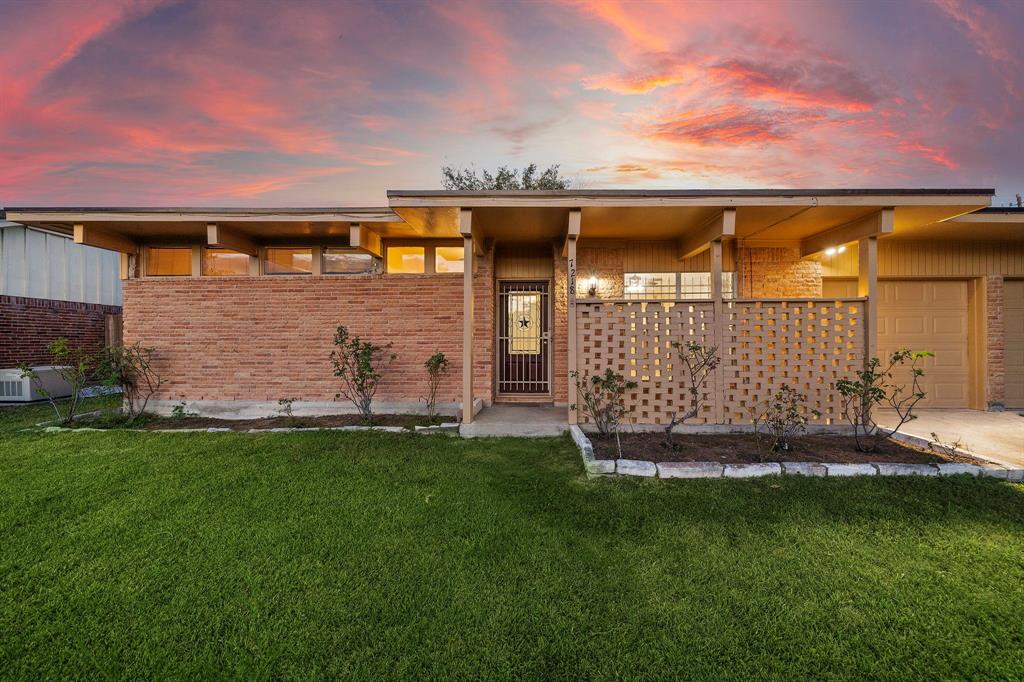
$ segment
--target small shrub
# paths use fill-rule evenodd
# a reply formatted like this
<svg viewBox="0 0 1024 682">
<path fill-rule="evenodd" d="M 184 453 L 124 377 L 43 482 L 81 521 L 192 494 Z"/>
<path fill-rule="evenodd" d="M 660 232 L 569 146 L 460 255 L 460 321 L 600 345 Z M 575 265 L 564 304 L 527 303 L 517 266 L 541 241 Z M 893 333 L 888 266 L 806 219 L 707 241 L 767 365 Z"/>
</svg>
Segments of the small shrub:
<svg viewBox="0 0 1024 682">
<path fill-rule="evenodd" d="M 571 373 L 576 387 L 578 398 L 583 403 L 580 409 L 576 403 L 569 407 L 574 410 L 581 409 L 595 425 L 601 435 L 615 435 L 617 451 L 621 458 L 620 424 L 623 418 L 632 411 L 632 407 L 626 404 L 625 393 L 638 387 L 636 382 L 625 380 L 623 376 L 615 373 L 609 367 L 603 375 L 590 376 L 586 375 L 581 376 L 575 371 Z"/>
<path fill-rule="evenodd" d="M 344 325 L 338 325 L 334 339 L 335 348 L 329 356 L 334 368 L 334 374 L 342 380 L 341 391 L 336 395 L 336 399 L 344 396 L 354 405 L 364 422 L 370 423 L 373 417 L 372 406 L 373 397 L 383 376 L 383 372 L 397 356 L 390 352 L 392 343 L 381 346 L 362 340 L 357 336 L 352 336 Z"/>
<path fill-rule="evenodd" d="M 173 419 L 180 420 L 193 417 L 197 417 L 198 413 L 188 410 L 186 402 L 182 399 L 172 407 L 171 416 Z"/>
<path fill-rule="evenodd" d="M 685 411 L 677 409 L 673 412 L 669 422 L 665 427 L 666 443 L 669 449 L 674 449 L 673 434 L 675 426 L 700 415 L 705 402 L 704 383 L 709 375 L 716 369 L 720 361 L 717 348 L 690 342 L 686 343 L 675 342 L 671 344 L 676 350 L 681 367 L 681 379 L 686 396 Z"/>
<path fill-rule="evenodd" d="M 437 415 L 436 408 L 436 399 L 438 390 L 441 382 L 449 371 L 450 363 L 443 352 L 438 351 L 425 361 L 424 366 L 427 372 L 427 396 L 425 399 L 428 418 L 433 421 Z"/>
<path fill-rule="evenodd" d="M 924 358 L 933 356 L 931 352 L 900 349 L 892 354 L 884 368 L 879 358 L 871 358 L 863 369 L 857 373 L 855 379 L 840 379 L 835 386 L 843 397 L 844 415 L 853 427 L 855 440 L 858 450 L 865 452 L 875 452 L 882 440 L 897 432 L 906 423 L 916 418 L 912 409 L 926 396 L 919 383 L 925 372 L 918 365 Z M 884 404 L 896 412 L 897 426 L 888 430 L 879 427 L 874 418 L 874 410 Z M 894 382 L 893 373 L 899 367 L 903 366 L 910 362 L 911 387 Z"/>
<path fill-rule="evenodd" d="M 807 396 L 785 383 L 780 389 L 771 395 L 765 405 L 754 409 L 752 419 L 756 443 L 760 460 L 764 461 L 766 452 L 790 452 L 796 438 L 805 433 L 810 416 L 820 417 L 821 412 L 806 407 Z"/>
<path fill-rule="evenodd" d="M 951 441 L 943 441 L 936 432 L 931 432 L 931 442 L 929 444 L 930 449 L 938 452 L 948 458 L 951 458 L 958 454 L 958 450 L 966 449 L 961 437 Z"/>
<path fill-rule="evenodd" d="M 81 391 L 93 382 L 98 365 L 97 353 L 81 346 L 72 346 L 66 337 L 59 337 L 46 346 L 52 359 L 51 363 L 59 375 L 68 383 L 71 393 L 66 401 L 59 401 L 44 386 L 38 373 L 26 363 L 19 364 L 22 378 L 28 378 L 33 384 L 37 392 L 48 400 L 55 412 L 59 423 L 70 424 L 77 415 L 81 399 Z"/>
<path fill-rule="evenodd" d="M 293 404 L 296 399 L 294 398 L 282 398 L 278 400 L 278 414 L 287 420 L 288 425 L 291 427 L 295 427 L 301 420 L 296 419 L 293 412 Z"/>
<path fill-rule="evenodd" d="M 108 347 L 102 350 L 99 373 L 106 385 L 121 387 L 125 413 L 125 422 L 129 425 L 134 424 L 145 411 L 149 401 L 162 385 L 163 380 L 153 367 L 154 348 L 145 347 L 137 342 L 129 346 L 117 345 Z"/>
</svg>

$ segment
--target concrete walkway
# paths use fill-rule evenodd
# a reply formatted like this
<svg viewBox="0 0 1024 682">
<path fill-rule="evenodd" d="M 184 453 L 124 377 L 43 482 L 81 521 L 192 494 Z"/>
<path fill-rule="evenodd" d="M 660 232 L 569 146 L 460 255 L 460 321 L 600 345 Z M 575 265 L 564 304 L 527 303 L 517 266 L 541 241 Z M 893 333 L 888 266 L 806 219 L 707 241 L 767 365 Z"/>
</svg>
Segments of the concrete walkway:
<svg viewBox="0 0 1024 682">
<path fill-rule="evenodd" d="M 548 405 L 530 405 L 496 404 L 479 412 L 472 423 L 460 425 L 460 434 L 465 437 L 492 436 L 545 437 L 560 435 L 568 430 L 568 408 Z"/>
<path fill-rule="evenodd" d="M 935 432 L 943 443 L 950 443 L 960 439 L 962 448 L 978 456 L 1012 468 L 1024 468 L 1024 418 L 1018 411 L 988 412 L 969 410 L 920 410 L 916 419 L 904 425 L 901 432 L 927 439 L 933 440 L 931 434 Z M 880 412 L 879 423 L 886 426 L 895 425 L 890 413 Z"/>
</svg>

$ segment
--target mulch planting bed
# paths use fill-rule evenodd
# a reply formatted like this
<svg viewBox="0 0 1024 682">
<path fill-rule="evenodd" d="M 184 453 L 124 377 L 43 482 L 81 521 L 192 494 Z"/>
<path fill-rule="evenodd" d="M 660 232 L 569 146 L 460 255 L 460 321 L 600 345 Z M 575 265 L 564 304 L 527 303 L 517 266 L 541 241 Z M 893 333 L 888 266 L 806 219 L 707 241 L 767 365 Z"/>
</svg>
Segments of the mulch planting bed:
<svg viewBox="0 0 1024 682">
<path fill-rule="evenodd" d="M 853 436 L 828 434 L 805 435 L 793 443 L 790 451 L 766 452 L 762 461 L 753 434 L 744 433 L 726 434 L 674 434 L 674 449 L 668 448 L 663 432 L 627 432 L 620 435 L 622 446 L 621 458 L 661 462 L 712 462 L 730 463 L 787 462 L 860 463 L 878 462 L 909 463 L 929 463 L 952 462 L 978 464 L 978 460 L 957 455 L 948 456 L 892 440 L 883 440 L 875 452 L 867 453 L 857 451 Z M 596 459 L 615 459 L 619 456 L 614 437 L 603 437 L 597 434 L 589 434 Z"/>
<path fill-rule="evenodd" d="M 416 426 L 436 425 L 441 423 L 455 421 L 452 417 L 435 418 L 433 421 L 422 415 L 381 414 L 374 416 L 372 423 L 367 424 L 357 415 L 338 415 L 288 418 L 284 417 L 271 417 L 252 419 L 223 419 L 203 417 L 152 417 L 139 427 L 147 430 L 226 428 L 236 431 L 246 431 L 252 429 L 293 428 L 313 428 L 351 426 L 397 426 L 412 430 Z M 82 423 L 83 426 L 92 424 Z"/>
</svg>

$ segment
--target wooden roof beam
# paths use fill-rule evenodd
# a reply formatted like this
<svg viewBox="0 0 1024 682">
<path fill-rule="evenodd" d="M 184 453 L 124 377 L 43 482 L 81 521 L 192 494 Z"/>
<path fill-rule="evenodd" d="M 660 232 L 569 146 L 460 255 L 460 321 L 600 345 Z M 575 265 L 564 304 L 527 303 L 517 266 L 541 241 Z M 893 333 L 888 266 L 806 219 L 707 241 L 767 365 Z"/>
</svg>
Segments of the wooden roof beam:
<svg viewBox="0 0 1024 682">
<path fill-rule="evenodd" d="M 726 208 L 721 211 L 697 230 L 680 238 L 677 243 L 677 255 L 680 260 L 697 255 L 710 247 L 711 242 L 735 236 L 736 214 L 736 208 Z"/>
<path fill-rule="evenodd" d="M 81 224 L 74 224 L 73 231 L 73 241 L 77 244 L 81 244 L 123 253 L 138 253 L 139 247 L 136 242 L 118 233 Z"/>
<path fill-rule="evenodd" d="M 870 237 L 877 237 L 892 234 L 894 230 L 894 208 L 884 208 L 866 216 L 840 225 L 814 235 L 806 237 L 801 240 L 800 247 L 801 256 L 804 257 L 854 241 Z"/>
<path fill-rule="evenodd" d="M 383 256 L 382 240 L 379 234 L 358 223 L 354 223 L 350 225 L 350 246 L 360 249 L 378 258 Z"/>
<path fill-rule="evenodd" d="M 207 244 L 211 247 L 227 249 L 253 256 L 258 256 L 258 246 L 247 236 L 233 229 L 222 226 L 215 223 L 208 223 L 207 228 Z"/>
</svg>

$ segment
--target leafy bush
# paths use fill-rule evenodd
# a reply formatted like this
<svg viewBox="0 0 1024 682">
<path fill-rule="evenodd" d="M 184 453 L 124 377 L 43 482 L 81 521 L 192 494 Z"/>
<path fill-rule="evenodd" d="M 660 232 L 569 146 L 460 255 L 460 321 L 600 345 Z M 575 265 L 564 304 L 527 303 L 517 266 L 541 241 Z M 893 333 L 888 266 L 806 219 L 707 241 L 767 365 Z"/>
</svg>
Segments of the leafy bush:
<svg viewBox="0 0 1024 682">
<path fill-rule="evenodd" d="M 691 342 L 685 343 L 673 342 L 682 370 L 681 379 L 687 399 L 685 412 L 681 412 L 678 408 L 673 412 L 669 422 L 665 427 L 666 443 L 670 449 L 674 449 L 673 434 L 674 428 L 688 419 L 699 416 L 705 403 L 705 396 L 703 385 L 707 378 L 720 362 L 717 347 L 711 347 Z"/>
<path fill-rule="evenodd" d="M 760 458 L 764 462 L 765 452 L 790 451 L 794 440 L 805 432 L 809 416 L 819 417 L 821 412 L 806 407 L 807 396 L 785 383 L 779 390 L 772 394 L 765 405 L 754 409 L 752 419 L 757 447 Z"/>
<path fill-rule="evenodd" d="M 372 403 L 373 397 L 383 376 L 383 372 L 397 356 L 390 352 L 392 343 L 381 346 L 362 340 L 357 336 L 352 336 L 345 325 L 338 325 L 334 339 L 335 348 L 329 356 L 334 368 L 334 374 L 342 380 L 341 391 L 336 395 L 336 399 L 345 396 L 356 408 L 365 423 L 373 421 Z"/>
<path fill-rule="evenodd" d="M 153 367 L 154 349 L 142 345 L 137 342 L 129 346 L 117 345 L 107 347 L 101 352 L 99 374 L 106 385 L 121 387 L 127 424 L 133 424 L 144 413 L 149 401 L 164 382 Z"/>
<path fill-rule="evenodd" d="M 98 365 L 97 353 L 83 346 L 72 346 L 66 337 L 59 337 L 46 346 L 51 357 L 54 368 L 61 377 L 68 383 L 71 393 L 68 399 L 60 402 L 44 387 L 40 375 L 26 363 L 19 364 L 22 378 L 29 378 L 38 393 L 46 398 L 53 408 L 61 424 L 70 424 L 77 415 L 81 399 L 80 392 L 93 382 Z"/>
<path fill-rule="evenodd" d="M 913 351 L 903 348 L 893 353 L 884 367 L 877 357 L 871 358 L 864 370 L 857 373 L 855 379 L 842 379 L 837 382 L 837 389 L 843 397 L 844 415 L 854 428 L 854 435 L 857 448 L 863 452 L 874 452 L 882 440 L 897 432 L 907 422 L 917 418 L 912 409 L 926 396 L 919 383 L 925 372 L 919 366 L 920 361 L 934 354 L 926 351 Z M 874 409 L 884 404 L 896 412 L 897 424 L 893 429 L 881 429 L 874 419 Z M 910 361 L 911 385 L 909 389 L 903 384 L 895 383 L 893 373 L 898 368 Z"/>
<path fill-rule="evenodd" d="M 174 419 L 179 420 L 198 416 L 198 413 L 188 410 L 185 400 L 181 400 L 172 407 L 171 417 Z"/>
<path fill-rule="evenodd" d="M 441 382 L 448 372 L 450 367 L 450 362 L 443 352 L 438 351 L 425 361 L 424 366 L 427 372 L 427 381 L 428 393 L 425 399 L 428 418 L 432 420 L 437 416 L 436 409 L 436 396 Z"/>
<path fill-rule="evenodd" d="M 571 373 L 583 411 L 595 425 L 601 435 L 615 435 L 618 453 L 621 457 L 621 444 L 619 433 L 622 418 L 632 411 L 632 407 L 625 403 L 625 393 L 637 387 L 637 382 L 625 380 L 623 376 L 615 373 L 609 368 L 603 375 L 590 376 L 586 375 L 580 376 L 578 372 Z M 571 404 L 570 409 L 578 410 L 578 404 Z"/>
</svg>

